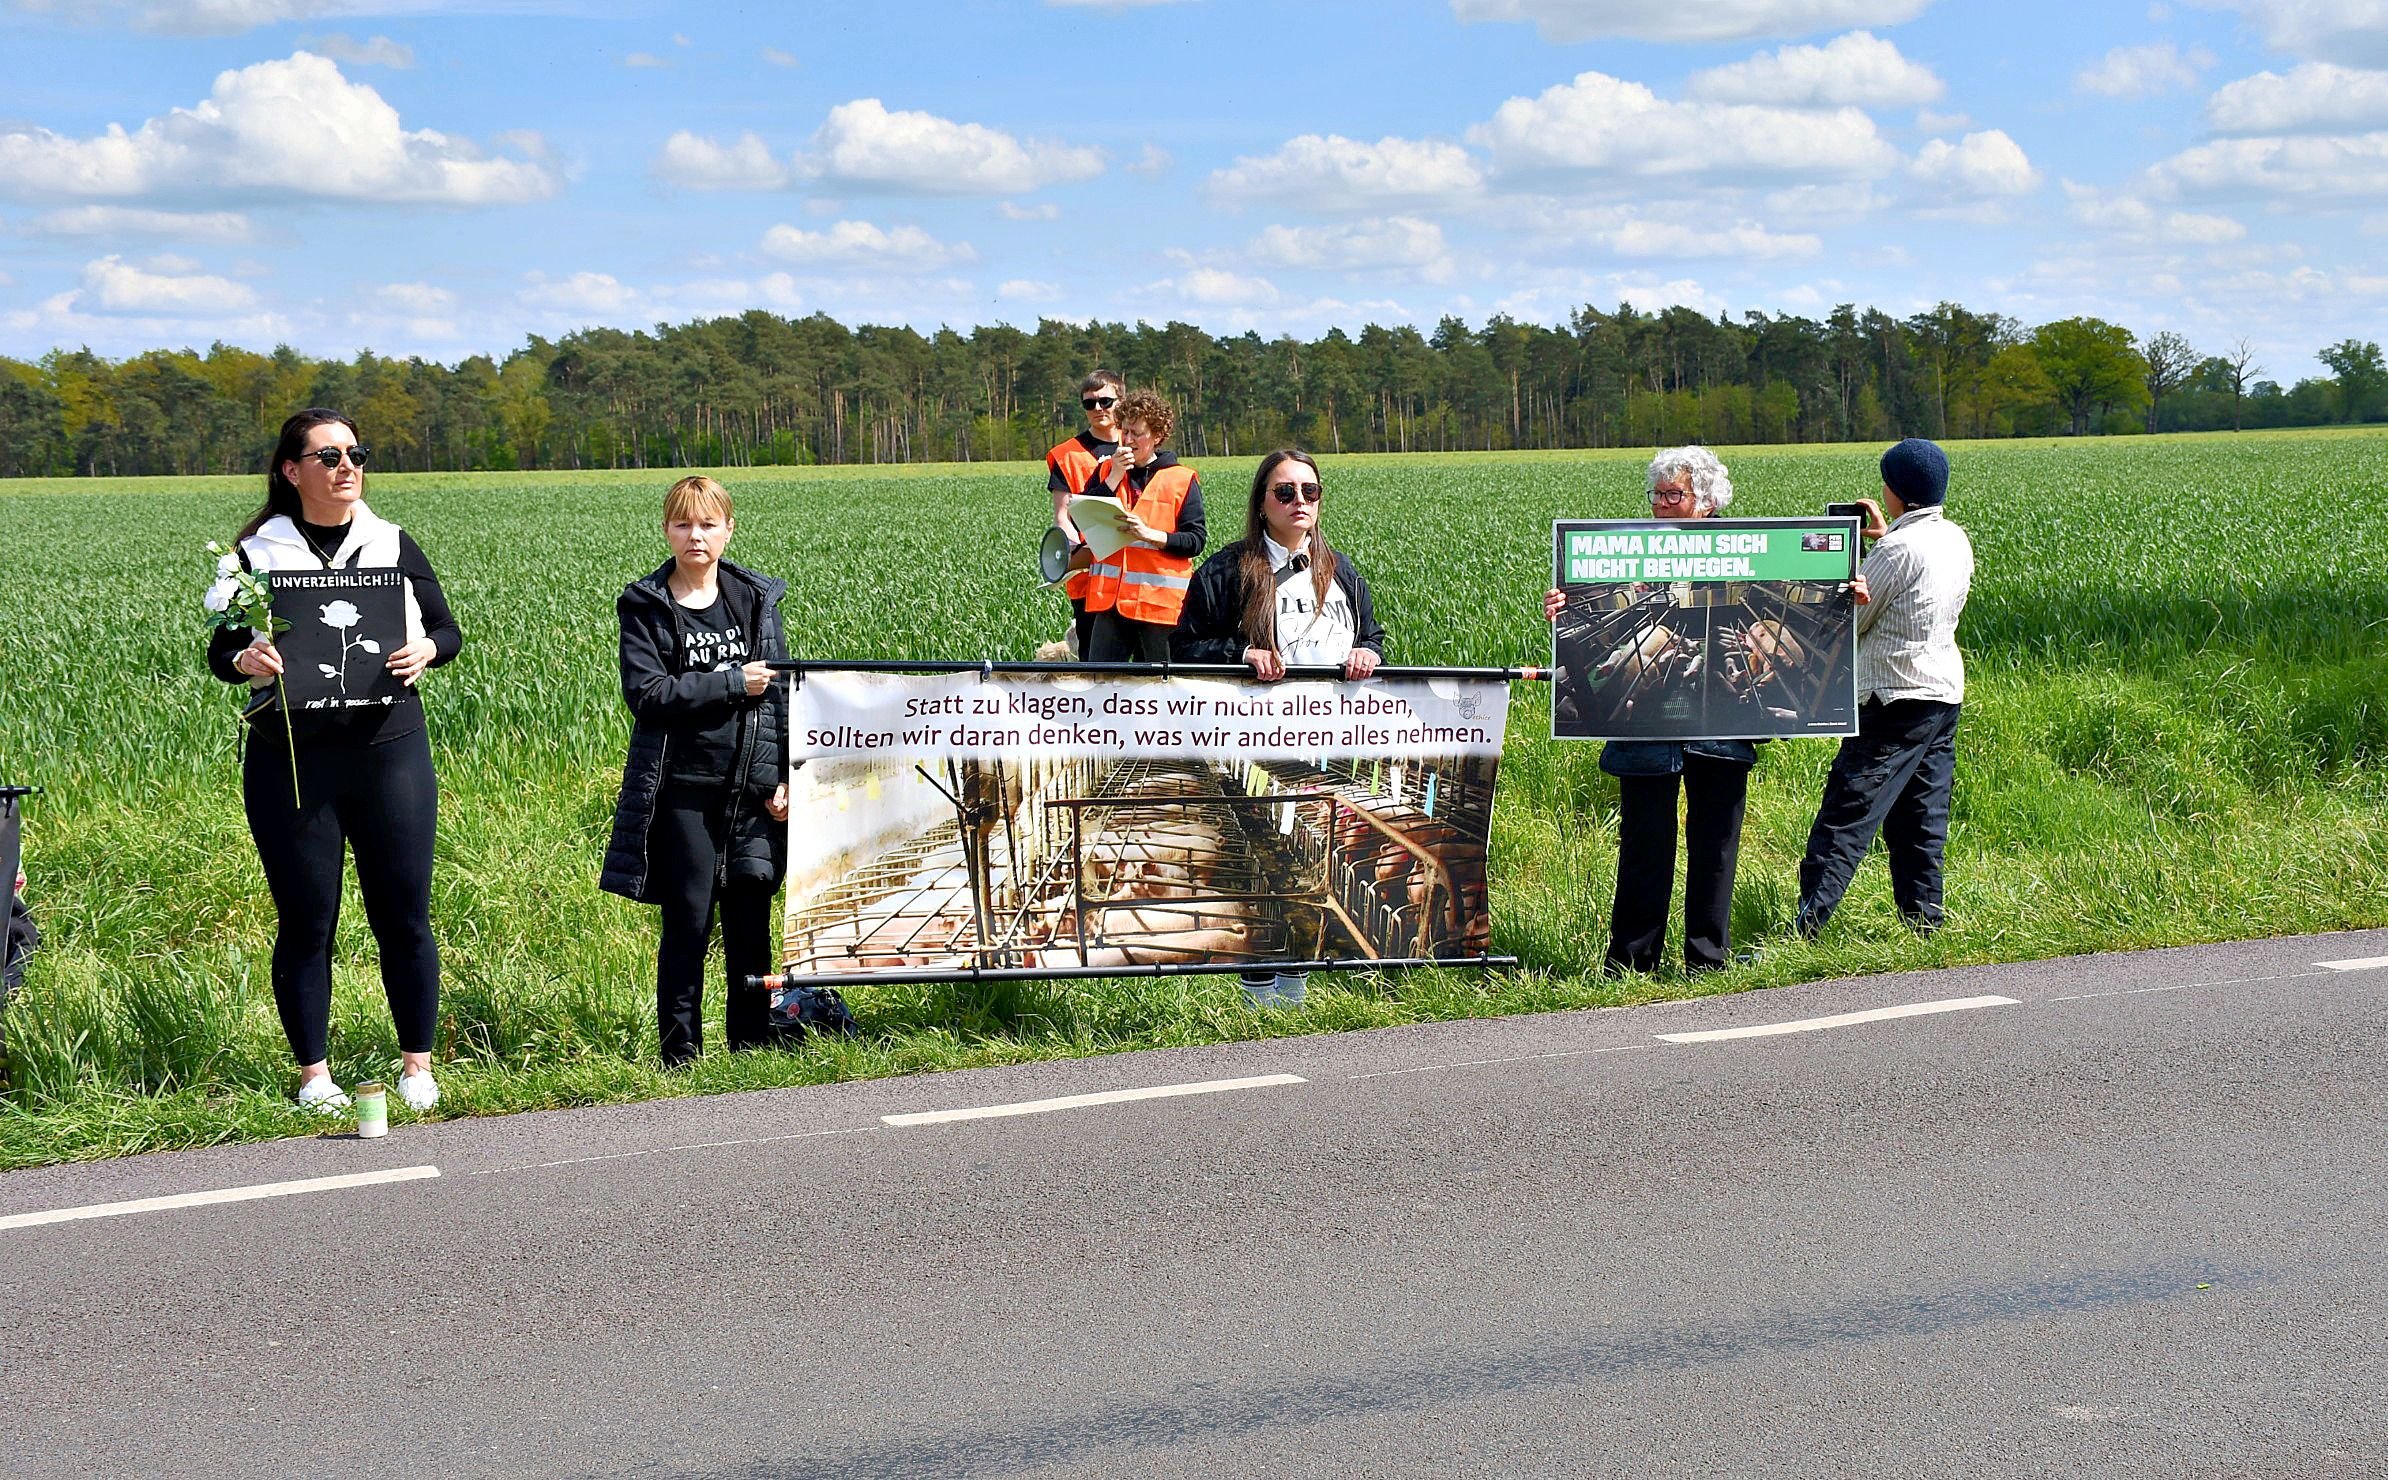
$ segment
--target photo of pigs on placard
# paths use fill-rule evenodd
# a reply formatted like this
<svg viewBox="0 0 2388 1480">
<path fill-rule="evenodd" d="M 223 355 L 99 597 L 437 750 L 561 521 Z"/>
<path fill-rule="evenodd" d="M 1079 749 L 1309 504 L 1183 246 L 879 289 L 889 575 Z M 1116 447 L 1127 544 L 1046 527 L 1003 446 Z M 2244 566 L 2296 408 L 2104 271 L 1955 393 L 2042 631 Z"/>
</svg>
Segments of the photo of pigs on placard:
<svg viewBox="0 0 2388 1480">
<path fill-rule="evenodd" d="M 1854 735 L 1856 726 L 1854 599 L 1850 591 L 1858 543 L 1854 520 L 1717 519 L 1694 521 L 1582 521 L 1556 525 L 1556 571 L 1565 604 L 1553 626 L 1553 736 L 1627 740 L 1749 739 Z"/>
<path fill-rule="evenodd" d="M 798 747 L 871 741 L 877 755 L 808 758 L 790 777 L 794 807 L 782 962 L 789 975 L 869 979 L 872 973 L 1258 967 L 1287 962 L 1400 962 L 1467 959 L 1490 950 L 1487 846 L 1507 694 L 1502 681 L 1453 681 L 1431 697 L 1418 685 L 1266 685 L 1215 680 L 1014 679 L 955 695 L 946 679 L 863 679 L 809 672 L 794 721 Z M 903 715 L 941 714 L 957 697 L 1008 727 L 991 738 L 999 748 L 933 757 L 925 730 L 903 731 Z M 1330 727 L 1347 736 L 1381 736 L 1380 753 L 1288 753 L 1288 747 Z M 1199 701 L 1210 716 L 1262 711 L 1228 723 L 1228 736 L 1169 728 L 1171 711 Z M 1079 728 L 1140 711 L 1161 717 L 1157 726 L 1092 745 Z M 966 711 L 940 732 L 943 740 L 977 747 L 987 738 Z M 824 702 L 840 687 L 850 695 L 880 693 L 873 709 Z"/>
<path fill-rule="evenodd" d="M 273 572 L 272 581 L 274 614 L 290 625 L 274 639 L 284 659 L 286 684 L 293 714 L 324 713 L 390 706 L 406 693 L 404 683 L 387 669 L 388 656 L 406 642 L 404 575 L 392 568 Z"/>
</svg>

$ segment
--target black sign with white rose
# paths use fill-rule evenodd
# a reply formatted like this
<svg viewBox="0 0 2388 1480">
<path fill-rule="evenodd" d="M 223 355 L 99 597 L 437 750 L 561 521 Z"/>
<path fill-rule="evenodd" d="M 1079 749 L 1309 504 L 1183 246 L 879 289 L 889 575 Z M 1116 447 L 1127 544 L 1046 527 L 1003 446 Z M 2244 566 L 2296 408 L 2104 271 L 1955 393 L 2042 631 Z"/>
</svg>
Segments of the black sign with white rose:
<svg viewBox="0 0 2388 1480">
<path fill-rule="evenodd" d="M 290 625 L 275 637 L 284 662 L 290 704 L 296 713 L 347 711 L 394 706 L 408 691 L 386 666 L 389 655 L 406 643 L 404 575 L 397 569 L 275 571 L 271 576 L 274 613 Z"/>
</svg>

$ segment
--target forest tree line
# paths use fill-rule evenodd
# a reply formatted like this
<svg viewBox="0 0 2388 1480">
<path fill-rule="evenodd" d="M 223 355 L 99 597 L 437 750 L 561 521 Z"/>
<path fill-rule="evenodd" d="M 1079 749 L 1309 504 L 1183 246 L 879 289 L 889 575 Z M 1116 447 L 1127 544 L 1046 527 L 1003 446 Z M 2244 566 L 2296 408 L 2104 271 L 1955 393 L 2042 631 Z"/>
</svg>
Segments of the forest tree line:
<svg viewBox="0 0 2388 1480">
<path fill-rule="evenodd" d="M 0 358 L 0 476 L 253 473 L 286 413 L 307 404 L 343 408 L 358 420 L 381 468 L 404 470 L 578 469 L 1034 459 L 1081 423 L 1076 386 L 1085 370 L 1104 366 L 1171 399 L 1180 413 L 1175 442 L 1189 457 L 1248 455 L 1289 443 L 1325 452 L 1432 451 L 2067 435 L 2301 426 L 2388 419 L 2388 373 L 2378 343 L 2348 339 L 2318 352 L 2332 373 L 2282 386 L 2245 343 L 2198 347 L 2169 330 L 2148 336 L 2087 316 L 2037 325 L 1948 303 L 1905 319 L 1844 304 L 1826 317 L 1582 308 L 1561 328 L 1495 316 L 1478 329 L 1447 316 L 1429 334 L 1403 325 L 1314 338 L 1213 335 L 1194 325 L 1041 322 L 1033 333 L 1006 325 L 933 332 L 753 312 L 636 332 L 597 327 L 450 364 L 361 352 L 351 360 L 314 359 L 284 345 L 268 355 L 223 344 L 106 359 L 85 349 L 55 351 L 31 362 Z"/>
</svg>

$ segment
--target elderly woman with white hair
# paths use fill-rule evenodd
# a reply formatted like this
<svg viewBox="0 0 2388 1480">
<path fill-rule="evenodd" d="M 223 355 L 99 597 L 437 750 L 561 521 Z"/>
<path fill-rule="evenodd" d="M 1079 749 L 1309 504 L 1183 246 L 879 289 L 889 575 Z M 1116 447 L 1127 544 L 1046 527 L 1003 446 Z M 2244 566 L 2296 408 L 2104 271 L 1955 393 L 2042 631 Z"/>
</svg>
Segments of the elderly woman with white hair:
<svg viewBox="0 0 2388 1480">
<path fill-rule="evenodd" d="M 1747 740 L 1609 741 L 1603 748 L 1600 767 L 1620 781 L 1619 859 L 1604 970 L 1655 972 L 1663 956 L 1675 861 L 1678 788 L 1684 799 L 1686 853 L 1684 961 L 1691 973 L 1719 969 L 1729 962 L 1731 901 L 1749 774 L 1757 756 L 1753 744 Z M 1688 445 L 1658 453 L 1647 467 L 1652 516 L 1664 520 L 1714 517 L 1729 504 L 1734 493 L 1725 465 L 1707 449 Z M 1565 602 L 1561 590 L 1545 593 L 1544 616 L 1554 622 Z"/>
</svg>

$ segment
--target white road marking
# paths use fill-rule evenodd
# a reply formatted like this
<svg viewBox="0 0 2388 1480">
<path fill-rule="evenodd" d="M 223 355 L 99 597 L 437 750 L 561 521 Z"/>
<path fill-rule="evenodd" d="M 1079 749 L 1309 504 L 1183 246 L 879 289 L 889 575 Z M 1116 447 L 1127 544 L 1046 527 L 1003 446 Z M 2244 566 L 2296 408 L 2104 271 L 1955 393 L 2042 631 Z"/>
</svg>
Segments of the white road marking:
<svg viewBox="0 0 2388 1480">
<path fill-rule="evenodd" d="M 2317 970 L 2244 978 L 2160 985 L 2034 999 L 2039 1003 L 2048 1004 L 2093 1000 L 2123 996 L 2174 992 L 2209 987 L 2250 984 L 2309 978 L 2323 974 Z"/>
<path fill-rule="evenodd" d="M 2334 971 L 2357 971 L 2388 967 L 2388 956 L 2377 956 L 2373 957 L 2345 959 L 2316 963 L 2319 967 Z"/>
<path fill-rule="evenodd" d="M 1653 1035 L 1663 1042 L 1682 1044 L 1762 1037 L 1829 1029 L 1871 1022 L 2006 1005 L 2017 1005 L 2017 1000 L 2005 996 L 1987 995 L 1909 1004 L 1813 1018 L 1735 1028 Z"/>
<path fill-rule="evenodd" d="M 1535 1061 L 1648 1049 L 1650 1045 L 1637 1043 L 1596 1048 L 1433 1064 L 1346 1076 L 1352 1080 L 1364 1080 L 1455 1068 Z"/>
<path fill-rule="evenodd" d="M 424 1165 L 411 1167 L 162 1196 L 0 1217 L 0 1230 L 302 1194 L 440 1177 L 437 1166 Z"/>
<path fill-rule="evenodd" d="M 687 1143 L 616 1153 L 599 1154 L 530 1164 L 522 1164 L 476 1170 L 474 1176 L 573 1166 L 620 1159 L 631 1159 L 674 1152 L 767 1144 L 802 1139 L 836 1136 L 877 1130 L 871 1126 L 854 1126 L 758 1137 L 739 1138 L 700 1143 Z"/>
<path fill-rule="evenodd" d="M 1083 1094 L 1001 1105 L 952 1110 L 917 1112 L 881 1116 L 884 1125 L 899 1127 L 1036 1114 L 1101 1105 L 1305 1083 L 1307 1079 L 1290 1073 Z"/>
</svg>

